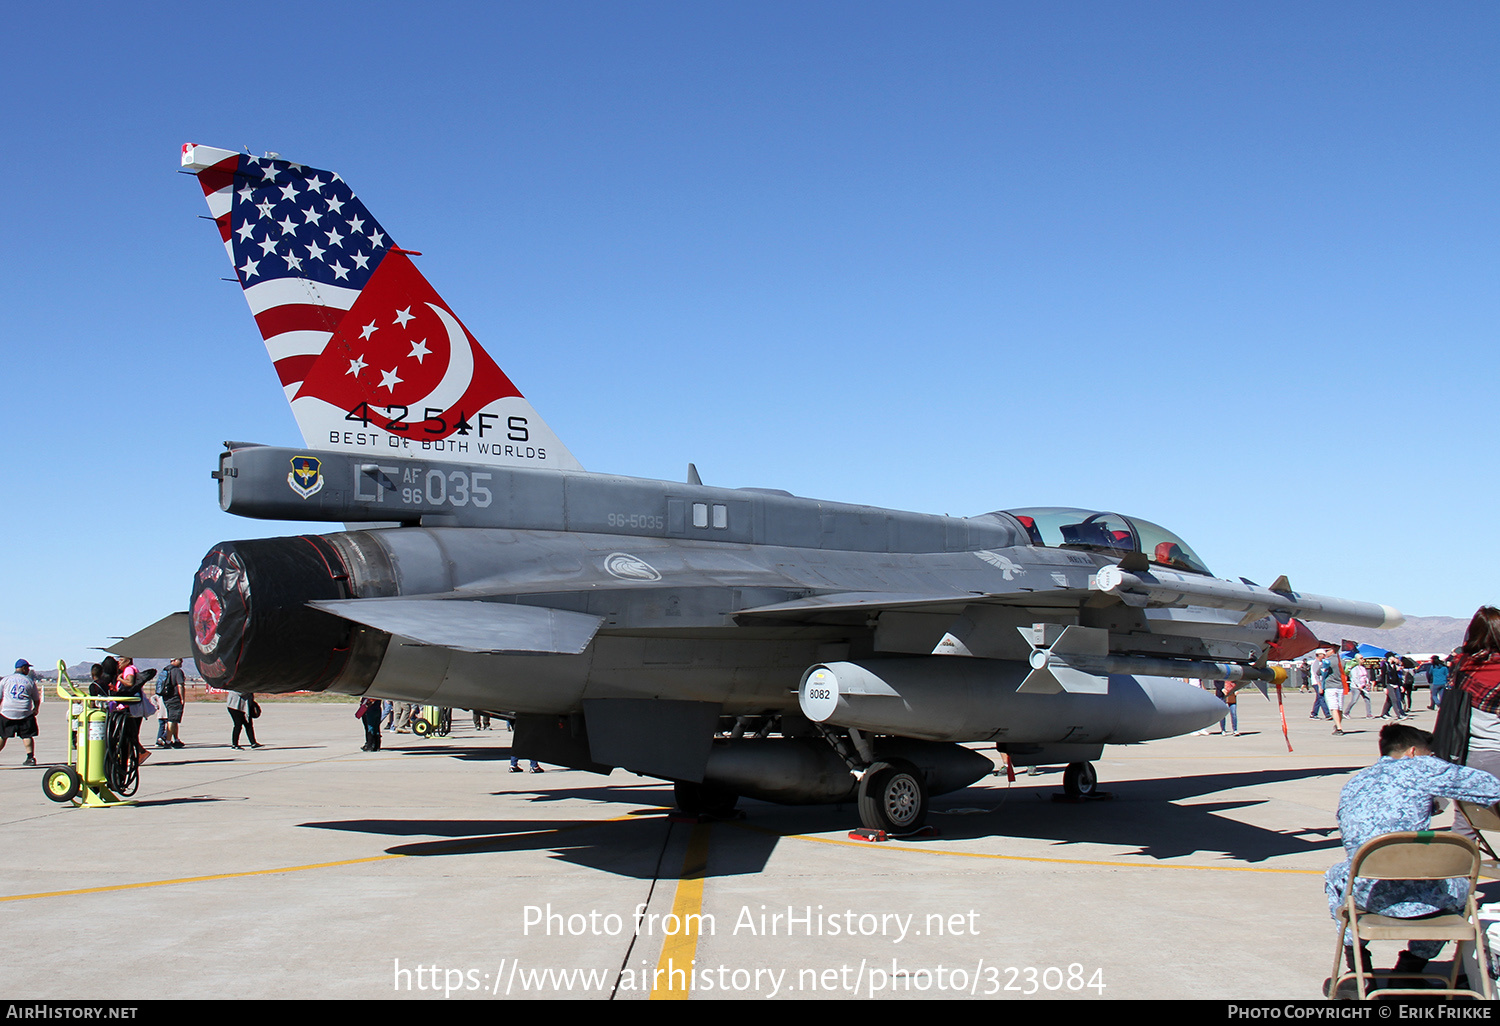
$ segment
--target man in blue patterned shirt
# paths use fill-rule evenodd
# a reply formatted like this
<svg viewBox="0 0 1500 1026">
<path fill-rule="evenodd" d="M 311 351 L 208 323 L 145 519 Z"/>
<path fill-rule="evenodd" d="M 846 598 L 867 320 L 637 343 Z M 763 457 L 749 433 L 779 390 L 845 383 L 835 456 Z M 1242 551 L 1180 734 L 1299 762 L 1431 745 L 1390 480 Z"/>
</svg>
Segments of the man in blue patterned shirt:
<svg viewBox="0 0 1500 1026">
<path fill-rule="evenodd" d="M 1393 722 L 1380 730 L 1381 759 L 1352 778 L 1342 791 L 1337 817 L 1347 858 L 1327 871 L 1324 882 L 1332 914 L 1342 905 L 1352 856 L 1366 841 L 1391 832 L 1429 830 L 1434 799 L 1439 797 L 1490 805 L 1500 802 L 1500 780 L 1490 773 L 1446 762 L 1431 755 L 1432 734 L 1408 725 Z M 1385 881 L 1357 880 L 1354 889 L 1356 903 L 1361 909 L 1396 918 L 1416 918 L 1463 909 L 1467 896 L 1466 879 L 1426 881 Z M 1412 940 L 1392 971 L 1420 972 L 1445 942 Z M 1354 969 L 1352 933 L 1346 932 L 1346 960 Z M 1368 966 L 1368 946 L 1361 944 L 1361 960 Z"/>
</svg>

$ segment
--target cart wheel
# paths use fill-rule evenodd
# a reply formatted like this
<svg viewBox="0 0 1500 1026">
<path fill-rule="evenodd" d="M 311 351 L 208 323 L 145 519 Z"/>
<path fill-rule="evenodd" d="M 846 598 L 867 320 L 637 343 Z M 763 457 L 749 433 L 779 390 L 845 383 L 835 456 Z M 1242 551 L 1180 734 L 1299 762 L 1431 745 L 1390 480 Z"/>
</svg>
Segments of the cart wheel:
<svg viewBox="0 0 1500 1026">
<path fill-rule="evenodd" d="M 413 733 L 419 737 L 425 737 L 433 732 L 433 725 L 425 719 L 420 717 L 417 717 L 412 720 L 411 725 Z"/>
<path fill-rule="evenodd" d="M 43 778 L 43 789 L 47 798 L 55 802 L 62 803 L 72 801 L 80 792 L 81 782 L 77 773 L 71 767 L 58 767 L 47 770 Z"/>
</svg>

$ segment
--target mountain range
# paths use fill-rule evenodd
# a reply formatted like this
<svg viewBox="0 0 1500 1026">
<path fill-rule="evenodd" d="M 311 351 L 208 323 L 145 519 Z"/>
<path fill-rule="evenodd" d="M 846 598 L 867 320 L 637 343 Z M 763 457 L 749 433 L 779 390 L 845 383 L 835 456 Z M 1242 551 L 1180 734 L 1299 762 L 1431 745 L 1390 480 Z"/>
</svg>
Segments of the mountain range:
<svg viewBox="0 0 1500 1026">
<path fill-rule="evenodd" d="M 1308 625 L 1320 640 L 1336 645 L 1346 639 L 1401 653 L 1448 653 L 1461 645 L 1468 623 L 1468 619 L 1441 616 L 1407 616 L 1403 626 L 1389 630 L 1366 629 L 1309 621 Z"/>
</svg>

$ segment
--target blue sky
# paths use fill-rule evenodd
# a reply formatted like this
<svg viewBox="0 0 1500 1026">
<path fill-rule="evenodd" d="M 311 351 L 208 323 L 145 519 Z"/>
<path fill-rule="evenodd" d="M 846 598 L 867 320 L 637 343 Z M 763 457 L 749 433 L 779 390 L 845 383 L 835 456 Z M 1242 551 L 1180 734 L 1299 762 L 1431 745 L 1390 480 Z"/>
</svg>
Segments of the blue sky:
<svg viewBox="0 0 1500 1026">
<path fill-rule="evenodd" d="M 997 3 L 497 3 L 28 6 L 10 11 L 0 50 L 7 144 L 0 153 L 7 442 L 0 585 L 0 660 L 82 660 L 92 647 L 186 605 L 192 569 L 214 541 L 303 530 L 223 515 L 210 477 L 222 439 L 301 443 L 273 373 L 194 180 L 175 173 L 182 142 L 266 151 L 341 173 L 467 324 L 588 469 L 680 480 L 690 459 L 710 484 L 782 487 L 810 496 L 956 515 L 1027 505 L 1074 504 L 1140 515 L 1182 534 L 1216 573 L 1394 605 L 1410 614 L 1463 616 L 1499 598 L 1487 510 L 1496 504 L 1495 443 L 1497 8 L 1490 4 Z"/>
</svg>

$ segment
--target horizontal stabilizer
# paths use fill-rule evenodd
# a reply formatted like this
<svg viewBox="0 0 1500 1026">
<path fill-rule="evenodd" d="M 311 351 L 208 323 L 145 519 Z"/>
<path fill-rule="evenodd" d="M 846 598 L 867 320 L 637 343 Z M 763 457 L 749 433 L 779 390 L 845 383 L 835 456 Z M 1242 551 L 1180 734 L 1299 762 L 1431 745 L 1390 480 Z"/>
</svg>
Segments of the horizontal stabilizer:
<svg viewBox="0 0 1500 1026">
<path fill-rule="evenodd" d="M 114 656 L 144 659 L 170 659 L 177 658 L 190 659 L 194 657 L 190 627 L 189 612 L 183 611 L 170 614 L 149 626 L 127 637 L 102 648 Z"/>
<path fill-rule="evenodd" d="M 307 604 L 334 615 L 425 644 L 476 653 L 521 653 L 580 654 L 587 647 L 604 621 L 601 617 L 570 611 L 505 603 L 424 598 L 317 600 Z"/>
</svg>

